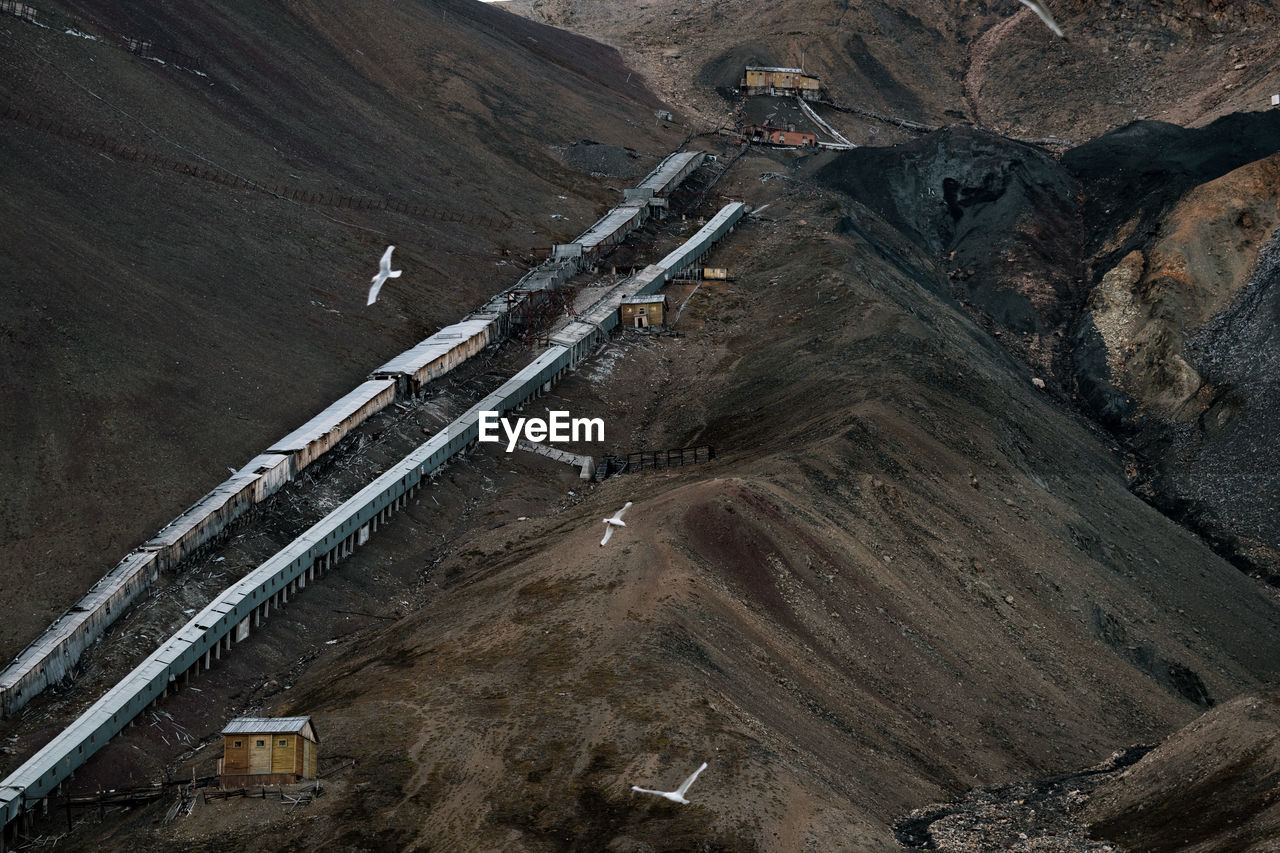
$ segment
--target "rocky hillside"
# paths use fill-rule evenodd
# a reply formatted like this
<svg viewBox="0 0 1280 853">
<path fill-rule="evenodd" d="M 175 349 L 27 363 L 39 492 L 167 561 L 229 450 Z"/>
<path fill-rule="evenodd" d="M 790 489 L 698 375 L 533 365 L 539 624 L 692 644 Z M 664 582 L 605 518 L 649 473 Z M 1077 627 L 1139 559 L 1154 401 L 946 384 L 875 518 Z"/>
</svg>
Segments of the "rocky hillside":
<svg viewBox="0 0 1280 853">
<path fill-rule="evenodd" d="M 1274 829 L 1273 689 L 1280 678 L 1280 596 L 1254 574 L 1273 564 L 1275 363 L 1275 115 L 1230 115 L 1274 86 L 1271 3 L 1052 4 L 1072 40 L 1060 43 L 1020 3 L 598 2 L 520 0 L 519 11 L 614 43 L 622 53 L 462 0 L 360 10 L 308 4 L 233 12 L 241 60 L 220 66 L 243 113 L 204 108 L 243 136 L 193 129 L 220 160 L 272 165 L 271 108 L 287 110 L 289 173 L 359 190 L 407 193 L 427 174 L 438 200 L 531 224 L 499 232 L 460 228 L 415 245 L 400 222 L 355 210 L 265 214 L 261 193 L 211 216 L 225 190 L 158 192 L 149 171 L 112 179 L 120 193 L 149 194 L 167 227 L 228 250 L 203 256 L 229 283 L 275 260 L 278 281 L 177 303 L 236 316 L 249 296 L 263 300 L 270 324 L 235 350 L 239 374 L 216 388 L 264 387 L 241 441 L 355 375 L 509 263 L 563 226 L 539 215 L 554 200 L 585 219 L 609 192 L 592 139 L 650 151 L 675 142 L 634 87 L 643 78 L 691 130 L 734 119 L 733 79 L 744 62 L 800 62 L 822 74 L 840 103 L 950 127 L 927 136 L 833 112 L 854 139 L 901 142 L 840 153 L 749 149 L 716 187 L 755 209 L 713 256 L 735 279 L 672 289 L 679 335 L 621 334 L 542 403 L 607 422 L 608 452 L 713 444 L 715 462 L 584 485 L 571 471 L 485 446 L 454 465 L 374 538 L 213 669 L 106 747 L 76 778 L 81 790 L 214 773 L 221 725 L 237 713 L 311 714 L 320 734 L 326 794 L 303 808 L 267 800 L 211 800 L 172 820 L 169 802 L 75 819 L 62 849 L 190 850 L 869 851 L 940 847 L 945 829 L 968 850 L 1263 849 Z M 129 242 L 108 216 L 47 205 L 65 241 L 138 273 L 143 301 L 187 261 L 165 241 Z M 32 55 L 32 81 L 79 92 L 109 49 L 16 21 L 2 33 Z M 440 272 L 413 292 L 408 272 L 387 297 L 402 318 L 374 321 L 361 308 L 365 257 L 393 241 Z M 43 152 L 27 124 L 3 141 L 33 165 L 26 193 L 78 199 L 58 163 L 116 174 L 97 151 Z M 326 343 L 293 358 L 284 318 L 307 299 L 323 303 Z M 321 127 L 317 91 L 385 132 L 350 138 Z M 648 231 L 654 247 L 686 237 L 719 201 Z M 226 450 L 175 430 L 168 439 L 128 444 L 150 453 Z M 204 353 L 195 320 L 161 341 L 185 363 Z M 704 760 L 708 765 L 681 806 L 631 790 L 673 788 Z M 275 70 L 261 58 L 274 39 L 320 76 Z M 325 380 L 281 383 L 279 364 L 335 365 Z M 419 114 L 440 117 L 441 150 L 418 153 Z M 600 547 L 600 520 L 629 500 L 628 526 Z M 313 291 L 315 264 L 348 285 L 328 296 Z M 211 69 L 181 104 L 224 93 Z M 473 61 L 465 75 L 443 77 L 430 55 Z M 445 137 L 456 125 L 473 128 L 457 164 Z M 102 409 L 140 429 L 147 416 L 105 400 Z M 121 70 L 103 93 L 149 92 Z M 1049 150 L 1011 137 L 1062 137 L 1083 144 Z M 115 328 L 82 317 L 97 353 Z M 707 137 L 694 142 L 728 161 L 739 147 Z M 167 416 L 189 405 L 185 385 L 163 396 Z M 519 144 L 554 133 L 564 152 Z M 106 310 L 77 289 L 76 311 Z M 29 330 L 22 351 L 40 355 L 43 339 Z M 42 465 L 80 461 L 53 447 Z M 306 256 L 290 247 L 315 222 Z M 309 111 L 276 94 L 302 89 Z M 120 69 L 142 60 L 111 47 Z M 56 44 L 64 63 L 40 64 Z"/>
<path fill-rule="evenodd" d="M 1215 0 L 1158 0 L 1130 3 L 1065 0 L 1049 3 L 1069 40 L 1055 38 L 1032 11 L 1014 0 L 879 0 L 872 2 L 801 0 L 764 4 L 742 0 L 719 0 L 694 4 L 671 0 L 647 0 L 635 4 L 601 3 L 594 0 L 513 0 L 512 6 L 526 16 L 591 35 L 619 47 L 659 92 L 711 125 L 733 121 L 733 107 L 721 94 L 738 83 L 744 63 L 798 65 L 819 76 L 835 101 L 848 106 L 933 125 L 969 123 L 1013 137 L 1056 137 L 1080 143 L 1134 120 L 1148 118 L 1183 125 L 1200 124 L 1233 112 L 1262 109 L 1280 86 L 1275 33 L 1280 20 L 1280 7 L 1272 0 L 1232 3 Z M 881 145 L 904 138 L 896 127 L 846 115 L 832 121 L 855 143 Z"/>
<path fill-rule="evenodd" d="M 764 156 L 740 160 L 726 188 L 768 208 L 715 255 L 739 280 L 701 289 L 685 309 L 681 338 L 622 338 L 604 365 L 588 367 L 558 389 L 556 405 L 618 423 L 629 448 L 711 442 L 720 458 L 706 467 L 620 478 L 589 491 L 541 505 L 525 499 L 542 487 L 500 452 L 477 454 L 468 465 L 497 491 L 473 531 L 438 546 L 430 496 L 342 567 L 343 578 L 426 566 L 405 618 L 317 644 L 340 624 L 325 609 L 301 610 L 256 636 L 240 663 L 243 692 L 209 679 L 230 706 L 314 715 L 331 760 L 356 759 L 306 811 L 220 800 L 173 824 L 152 828 L 156 807 L 78 830 L 74 845 L 127 844 L 143 849 L 326 849 L 701 850 L 897 850 L 894 825 L 913 808 L 985 782 L 1050 776 L 1093 764 L 1124 745 L 1155 742 L 1216 703 L 1276 679 L 1277 599 L 1128 491 L 1120 453 L 1057 395 L 1036 389 L 1026 368 L 953 304 L 934 262 L 871 210 L 837 193 L 761 176 L 779 167 Z M 154 768 L 160 725 L 114 742 L 85 779 L 211 772 L 218 747 L 171 755 L 171 765 Z M 214 734 L 208 695 L 182 694 L 169 705 L 198 738 Z M 629 789 L 672 786 L 705 760 L 689 806 L 672 806 Z M 629 527 L 601 549 L 598 520 L 630 499 Z M 291 620 L 318 620 L 305 638 Z"/>
<path fill-rule="evenodd" d="M 1273 356 L 1280 333 L 1272 305 L 1280 288 L 1276 262 L 1280 207 L 1276 181 L 1280 146 L 1280 111 L 1226 118 L 1196 132 L 1142 123 L 1067 153 L 1062 161 L 1080 177 L 1086 199 L 1084 214 L 1090 227 L 1088 254 L 1092 289 L 1075 337 L 1074 350 L 1082 394 L 1105 421 L 1129 433 L 1145 464 L 1136 484 L 1141 492 L 1199 531 L 1246 570 L 1280 584 L 1280 533 L 1274 510 L 1280 471 L 1268 447 L 1280 401 Z M 1162 139 L 1157 156 L 1148 155 L 1154 138 Z"/>
<path fill-rule="evenodd" d="M 584 138 L 637 149 L 642 167 L 675 147 L 680 137 L 653 122 L 654 97 L 606 46 L 472 2 L 342 4 L 311 2 L 266 7 L 254 2 L 202 7 L 54 0 L 33 5 L 36 20 L 0 16 L 4 71 L 0 76 L 3 266 L 0 356 L 6 375 L 0 413 L 0 573 L 5 613 L 0 652 L 6 661 L 118 560 L 236 468 L 350 389 L 372 369 L 518 278 L 531 251 L 576 234 L 617 195 L 561 155 Z M 405 275 L 386 286 L 377 305 L 365 308 L 369 278 L 388 244 Z M 414 211 L 351 209 L 351 199 L 398 201 Z"/>
<path fill-rule="evenodd" d="M 1271 850 L 1280 836 L 1280 812 L 1276 802 L 1275 779 L 1280 770 L 1280 696 L 1272 694 L 1242 696 L 1208 713 L 1180 731 L 1119 776 L 1099 786 L 1081 816 L 1095 836 L 1113 838 L 1133 851 L 1178 850 Z"/>
<path fill-rule="evenodd" d="M 891 148 L 863 148 L 814 166 L 813 175 L 868 205 L 945 270 L 949 293 L 1013 354 L 1126 439 L 1136 455 L 1130 475 L 1138 492 L 1199 532 L 1248 572 L 1275 580 L 1279 559 L 1274 496 L 1280 483 L 1269 441 L 1280 406 L 1271 359 L 1280 331 L 1268 306 L 1277 287 L 1274 246 L 1280 219 L 1275 177 L 1280 140 L 1280 111 L 1229 116 L 1195 131 L 1155 122 L 1136 123 L 1054 157 L 1042 149 L 967 128 L 954 128 Z"/>
</svg>

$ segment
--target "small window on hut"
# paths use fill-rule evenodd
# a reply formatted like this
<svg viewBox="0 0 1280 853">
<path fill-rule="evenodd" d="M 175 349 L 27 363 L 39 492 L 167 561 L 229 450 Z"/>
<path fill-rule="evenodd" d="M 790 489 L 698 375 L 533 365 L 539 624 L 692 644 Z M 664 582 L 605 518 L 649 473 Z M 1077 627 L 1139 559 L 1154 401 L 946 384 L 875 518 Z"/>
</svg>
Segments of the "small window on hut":
<svg viewBox="0 0 1280 853">
<path fill-rule="evenodd" d="M 233 747 L 236 748 L 242 748 L 243 743 L 242 742 L 242 741 L 237 740 L 233 742 Z"/>
<path fill-rule="evenodd" d="M 286 739 L 282 739 L 278 741 L 278 745 L 282 747 L 283 747 L 287 746 L 287 742 L 288 743 Z"/>
<path fill-rule="evenodd" d="M 257 740 L 256 742 L 256 746 L 258 747 L 262 747 L 266 744 L 264 740 Z"/>
</svg>

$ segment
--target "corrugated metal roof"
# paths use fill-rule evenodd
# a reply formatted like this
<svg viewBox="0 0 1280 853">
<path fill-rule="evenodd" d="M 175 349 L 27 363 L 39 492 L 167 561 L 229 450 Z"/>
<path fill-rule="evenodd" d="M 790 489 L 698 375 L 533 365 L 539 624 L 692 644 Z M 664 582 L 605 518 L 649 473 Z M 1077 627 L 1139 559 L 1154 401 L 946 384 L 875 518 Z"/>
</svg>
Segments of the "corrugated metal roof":
<svg viewBox="0 0 1280 853">
<path fill-rule="evenodd" d="M 59 645 L 72 636 L 86 620 L 95 615 L 101 606 L 139 573 L 147 570 L 148 565 L 155 561 L 155 553 L 136 551 L 126 556 L 120 563 L 101 579 L 70 609 L 57 618 L 41 635 L 20 653 L 0 674 L 0 689 L 10 689 L 33 668 L 37 666 L 58 649 Z"/>
<path fill-rule="evenodd" d="M 578 241 L 586 251 L 595 248 L 602 242 L 613 237 L 628 224 L 638 217 L 648 204 L 643 201 L 624 202 L 613 208 L 579 237 Z"/>
<path fill-rule="evenodd" d="M 300 731 L 310 723 L 310 716 L 302 717 L 265 718 L 257 717 L 243 717 L 235 719 L 228 723 L 221 733 L 225 734 L 244 733 L 248 734 L 265 733 L 295 733 Z"/>
<path fill-rule="evenodd" d="M 491 322 L 486 319 L 472 319 L 444 327 L 412 348 L 402 353 L 373 372 L 377 374 L 405 373 L 411 374 L 454 349 L 466 341 L 478 335 L 482 335 Z"/>
<path fill-rule="evenodd" d="M 651 304 L 666 301 L 666 296 L 658 294 L 639 294 L 641 295 L 626 296 L 621 300 L 621 304 Z"/>
<path fill-rule="evenodd" d="M 805 72 L 800 68 L 776 67 L 761 66 L 747 66 L 746 71 L 756 71 L 801 74 Z"/>
<path fill-rule="evenodd" d="M 238 605 L 255 585 L 278 580 L 292 561 L 307 553 L 310 544 L 343 526 L 361 505 L 367 505 L 372 496 L 445 447 L 455 431 L 461 434 L 473 427 L 476 413 L 473 408 L 309 529 L 197 614 L 172 638 L 114 686 L 52 741 L 0 782 L 0 811 L 11 817 L 15 796 L 43 796 L 85 760 L 76 748 L 95 734 L 112 735 L 121 723 L 135 717 L 134 699 L 153 699 L 172 675 L 167 661 L 182 657 L 184 650 L 210 639 L 200 627 L 202 622 L 216 622 Z M 224 733 L 298 733 L 315 740 L 315 729 L 309 717 L 275 718 L 244 717 L 229 722 Z M 381 389 L 394 389 L 394 381 L 366 382 L 290 437 L 333 422 L 346 406 L 357 410 L 363 400 L 372 400 Z M 564 347 L 552 347 L 502 388 L 528 395 L 528 385 L 559 364 L 566 354 Z M 616 322 L 616 302 L 609 300 L 590 311 L 589 323 L 572 323 L 568 337 L 593 334 L 593 325 L 606 330 Z M 668 158 L 650 177 L 659 184 L 700 163 L 703 154 L 684 152 Z M 622 287 L 623 293 L 663 283 L 667 272 L 652 264 Z M 728 205 L 707 227 L 724 232 L 744 207 L 740 204 Z M 138 558 L 129 557 L 121 567 L 123 572 L 136 567 Z M 493 393 L 483 403 L 494 409 L 502 404 Z M 695 240 L 684 254 L 696 254 L 702 246 Z M 94 753 L 96 745 L 89 746 L 88 754 Z"/>
<path fill-rule="evenodd" d="M 156 536 L 144 543 L 143 548 L 149 550 L 157 550 L 174 544 L 194 528 L 204 524 L 211 515 L 238 495 L 258 479 L 258 474 L 242 470 L 234 474 L 227 480 L 211 491 L 160 530 Z"/>
<path fill-rule="evenodd" d="M 269 453 L 264 453 L 256 456 L 246 465 L 236 473 L 240 475 L 250 475 L 272 470 L 283 464 L 287 464 L 289 457 L 283 454 Z"/>
<path fill-rule="evenodd" d="M 687 174 L 686 169 L 695 168 L 700 165 L 705 155 L 700 152 L 675 152 L 666 158 L 638 185 L 637 189 L 651 188 L 655 193 L 662 193 L 667 192 L 671 184 L 677 177 Z"/>
<path fill-rule="evenodd" d="M 328 407 L 301 427 L 268 448 L 268 453 L 276 453 L 294 451 L 304 448 L 311 442 L 329 433 L 365 405 L 387 390 L 395 387 L 394 380 L 383 379 L 365 381 L 355 389 Z"/>
<path fill-rule="evenodd" d="M 659 266 L 673 273 L 677 273 L 682 270 L 698 255 L 723 234 L 731 224 L 735 223 L 743 214 L 745 207 L 740 201 L 727 204 L 691 238 L 659 262 Z"/>
</svg>

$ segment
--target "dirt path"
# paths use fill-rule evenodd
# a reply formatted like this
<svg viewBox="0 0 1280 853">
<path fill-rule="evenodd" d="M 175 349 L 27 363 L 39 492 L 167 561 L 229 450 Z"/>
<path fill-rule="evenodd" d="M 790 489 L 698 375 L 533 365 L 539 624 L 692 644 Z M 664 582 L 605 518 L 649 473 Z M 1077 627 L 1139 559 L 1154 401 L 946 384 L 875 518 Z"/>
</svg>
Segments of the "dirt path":
<svg viewBox="0 0 1280 853">
<path fill-rule="evenodd" d="M 969 115 L 974 124 L 980 127 L 991 129 L 982 113 L 980 105 L 980 94 L 991 59 L 1005 35 L 1029 10 L 1025 9 L 1009 18 L 1004 20 L 987 31 L 973 43 L 969 53 L 966 71 L 962 86 L 963 95 Z"/>
</svg>

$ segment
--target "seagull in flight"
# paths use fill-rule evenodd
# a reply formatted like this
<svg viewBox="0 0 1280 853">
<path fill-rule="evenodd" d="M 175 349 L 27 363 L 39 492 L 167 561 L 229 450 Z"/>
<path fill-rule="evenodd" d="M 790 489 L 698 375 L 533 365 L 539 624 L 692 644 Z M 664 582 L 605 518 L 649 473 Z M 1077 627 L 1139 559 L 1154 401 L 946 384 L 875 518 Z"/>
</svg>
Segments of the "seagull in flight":
<svg viewBox="0 0 1280 853">
<path fill-rule="evenodd" d="M 633 504 L 629 500 L 614 516 L 602 520 L 606 525 L 604 537 L 600 543 L 602 547 L 609 541 L 613 533 L 614 527 L 625 527 L 626 523 L 622 519 L 622 514 Z"/>
<path fill-rule="evenodd" d="M 371 305 L 376 301 L 379 291 L 386 279 L 400 277 L 402 270 L 390 270 L 392 252 L 396 246 L 388 246 L 381 258 L 378 272 L 372 279 L 372 285 L 369 292 L 367 305 Z"/>
<path fill-rule="evenodd" d="M 1056 22 L 1046 6 L 1041 0 L 1020 0 L 1021 3 L 1031 9 L 1049 28 L 1057 36 L 1065 38 L 1064 33 Z"/>
<path fill-rule="evenodd" d="M 677 803 L 686 804 L 690 802 L 684 796 L 684 795 L 702 771 L 708 766 L 704 761 L 697 770 L 683 782 L 683 783 L 677 790 L 670 792 L 665 792 L 641 788 L 633 785 L 632 790 L 637 792 L 648 793 L 663 797 Z"/>
</svg>

